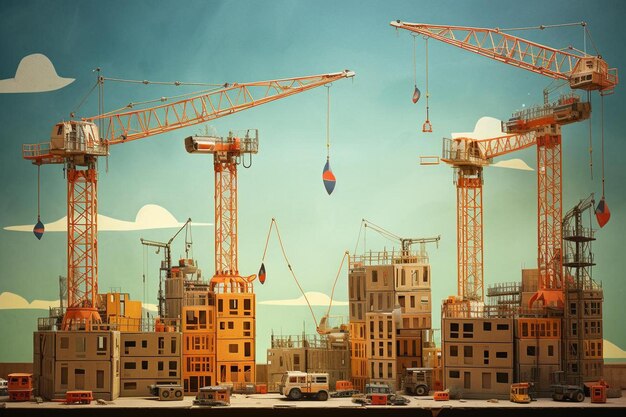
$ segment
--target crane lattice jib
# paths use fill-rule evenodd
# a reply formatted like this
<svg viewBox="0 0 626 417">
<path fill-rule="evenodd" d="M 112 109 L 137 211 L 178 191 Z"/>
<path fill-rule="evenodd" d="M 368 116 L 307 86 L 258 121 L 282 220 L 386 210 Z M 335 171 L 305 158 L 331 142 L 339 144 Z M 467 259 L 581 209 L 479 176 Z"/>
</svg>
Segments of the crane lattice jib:
<svg viewBox="0 0 626 417">
<path fill-rule="evenodd" d="M 341 72 L 311 76 L 245 83 L 236 83 L 220 89 L 172 103 L 150 108 L 114 114 L 107 114 L 82 119 L 91 122 L 101 122 L 103 127 L 101 135 L 104 142 L 112 145 L 134 140 L 205 122 L 308 90 L 345 78 L 349 78 L 355 75 L 354 71 L 345 70 Z"/>
<path fill-rule="evenodd" d="M 482 154 L 485 158 L 489 159 L 504 155 L 513 152 L 528 148 L 536 144 L 535 132 L 532 131 L 527 133 L 518 135 L 507 135 L 500 137 L 484 140 L 477 140 L 476 143 Z"/>
<path fill-rule="evenodd" d="M 392 21 L 391 26 L 423 35 L 501 62 L 553 78 L 571 81 L 571 77 L 582 58 L 590 58 L 591 56 L 573 49 L 561 50 L 539 44 L 501 31 L 497 29 L 415 23 Z M 593 87 L 574 87 L 586 89 L 612 90 L 618 82 L 616 69 L 607 69 L 603 71 L 602 79 Z M 596 58 L 606 65 L 602 59 L 598 57 Z"/>
</svg>

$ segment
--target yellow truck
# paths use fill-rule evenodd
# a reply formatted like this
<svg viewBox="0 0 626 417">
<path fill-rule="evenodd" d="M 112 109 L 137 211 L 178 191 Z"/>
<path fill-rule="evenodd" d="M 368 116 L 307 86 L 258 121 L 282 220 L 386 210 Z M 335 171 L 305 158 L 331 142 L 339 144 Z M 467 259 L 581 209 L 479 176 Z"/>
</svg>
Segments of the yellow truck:
<svg viewBox="0 0 626 417">
<path fill-rule="evenodd" d="M 510 401 L 516 403 L 531 403 L 531 398 L 529 394 L 530 383 L 515 383 L 511 385 L 510 392 Z"/>
</svg>

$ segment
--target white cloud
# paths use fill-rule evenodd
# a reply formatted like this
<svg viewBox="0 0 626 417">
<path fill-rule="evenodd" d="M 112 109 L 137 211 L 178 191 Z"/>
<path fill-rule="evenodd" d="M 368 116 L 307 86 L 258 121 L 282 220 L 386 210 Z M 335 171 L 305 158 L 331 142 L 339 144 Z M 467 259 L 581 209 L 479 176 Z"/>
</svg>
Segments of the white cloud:
<svg viewBox="0 0 626 417">
<path fill-rule="evenodd" d="M 14 78 L 0 80 L 0 93 L 31 93 L 51 91 L 62 88 L 73 82 L 76 79 L 59 77 L 52 63 L 49 58 L 42 54 L 32 54 L 22 58 L 17 68 L 16 73 Z"/>
<path fill-rule="evenodd" d="M 622 349 L 608 340 L 604 339 L 603 344 L 603 354 L 604 358 L 609 359 L 626 359 L 626 352 Z"/>
<path fill-rule="evenodd" d="M 294 299 L 276 300 L 261 301 L 259 304 L 270 305 L 293 306 L 306 306 L 307 304 L 304 295 Z M 306 296 L 312 306 L 322 306 L 327 307 L 330 302 L 330 297 L 324 293 L 316 292 L 305 292 Z M 343 301 L 338 301 L 334 300 L 333 303 L 334 306 L 347 306 L 349 302 Z"/>
<path fill-rule="evenodd" d="M 59 300 L 50 301 L 44 300 L 34 300 L 31 302 L 29 302 L 24 298 L 19 295 L 9 292 L 4 292 L 0 294 L 0 310 L 17 309 L 32 309 L 47 310 L 51 307 L 59 307 Z"/>
<path fill-rule="evenodd" d="M 452 138 L 457 138 L 462 137 L 479 140 L 492 138 L 507 135 L 502 131 L 501 120 L 491 117 L 486 117 L 482 117 L 477 121 L 473 132 L 452 133 Z"/>
<path fill-rule="evenodd" d="M 159 205 L 149 204 L 143 206 L 138 212 L 134 221 L 124 221 L 98 214 L 98 231 L 132 231 L 152 229 L 171 228 L 181 227 L 184 223 L 179 222 L 169 211 Z M 51 223 L 45 224 L 45 232 L 65 232 L 67 229 L 67 218 L 66 216 Z M 23 232 L 32 232 L 34 225 L 5 226 L 3 230 Z M 211 226 L 211 223 L 198 223 L 192 222 L 192 226 Z"/>
<path fill-rule="evenodd" d="M 516 158 L 508 160 L 500 161 L 491 165 L 491 167 L 507 168 L 512 169 L 531 171 L 534 171 L 534 169 L 530 167 L 527 163 L 520 159 Z"/>
</svg>

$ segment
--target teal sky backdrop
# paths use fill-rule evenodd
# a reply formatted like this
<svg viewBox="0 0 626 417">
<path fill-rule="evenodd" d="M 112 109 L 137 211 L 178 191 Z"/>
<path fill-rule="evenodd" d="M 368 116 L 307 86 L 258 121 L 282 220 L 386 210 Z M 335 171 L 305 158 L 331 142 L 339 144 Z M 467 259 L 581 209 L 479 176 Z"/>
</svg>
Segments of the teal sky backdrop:
<svg viewBox="0 0 626 417">
<path fill-rule="evenodd" d="M 596 44 L 610 66 L 626 71 L 624 2 L 620 1 L 384 1 L 103 1 L 3 1 L 0 5 L 0 79 L 12 78 L 23 56 L 39 52 L 51 59 L 59 75 L 77 80 L 63 89 L 44 93 L 0 94 L 1 151 L 0 156 L 0 292 L 16 293 L 29 301 L 58 299 L 58 276 L 65 274 L 65 233 L 46 233 L 40 242 L 31 234 L 3 230 L 7 226 L 37 223 L 36 168 L 21 158 L 21 144 L 47 141 L 53 124 L 69 116 L 94 83 L 96 66 L 108 77 L 157 81 L 242 82 L 355 70 L 355 79 L 336 82 L 331 89 L 331 165 L 338 181 L 334 193 L 328 197 L 320 179 L 326 155 L 326 89 L 320 88 L 211 122 L 211 127 L 224 137 L 231 130 L 259 128 L 261 148 L 250 169 L 239 170 L 239 231 L 240 271 L 246 275 L 258 272 L 271 217 L 276 217 L 290 261 L 305 290 L 329 294 L 344 250 L 354 251 L 362 217 L 405 237 L 442 236 L 439 248 L 429 247 L 433 278 L 433 323 L 439 323 L 440 300 L 456 293 L 455 193 L 451 168 L 419 166 L 419 155 L 440 155 L 442 137 L 471 130 L 482 115 L 506 120 L 514 110 L 542 102 L 542 90 L 551 80 L 435 41 L 430 42 L 431 135 L 420 132 L 425 118 L 425 101 L 413 104 L 412 36 L 389 26 L 390 20 L 485 27 L 519 27 L 586 21 Z M 132 220 L 144 204 L 159 204 L 181 221 L 213 222 L 213 177 L 211 156 L 186 154 L 182 138 L 200 131 L 196 126 L 113 147 L 107 164 L 99 162 L 99 212 L 116 219 Z M 521 279 L 520 268 L 536 266 L 536 172 L 487 168 L 484 193 L 485 285 Z M 612 213 L 611 222 L 596 234 L 594 278 L 603 283 L 605 298 L 605 338 L 626 349 L 626 328 L 619 323 L 624 315 L 623 254 L 626 204 L 623 133 L 626 129 L 626 96 L 618 85 L 615 94 L 605 98 L 606 198 Z M 159 254 L 145 254 L 138 238 L 166 241 L 176 229 L 99 233 L 99 289 L 121 288 L 135 299 L 143 299 L 142 274 L 148 274 L 148 303 L 155 303 Z M 600 98 L 593 96 L 594 180 L 589 179 L 588 123 L 563 128 L 564 212 L 592 191 L 600 198 Z M 0 362 L 32 361 L 32 332 L 45 310 L 0 309 Z M 264 363 L 271 332 L 286 334 L 314 333 L 314 325 L 307 308 L 259 305 L 257 311 L 257 359 Z M 264 286 L 256 284 L 257 302 L 300 297 L 276 241 L 272 238 L 266 262 L 268 277 Z M 65 180 L 60 166 L 42 167 L 41 211 L 44 224 L 66 215 Z M 167 87 L 106 83 L 105 109 L 116 109 L 132 102 L 179 94 L 183 90 Z M 583 46 L 581 27 L 522 32 L 529 39 L 555 47 Z M 213 272 L 213 227 L 194 228 L 194 254 L 207 276 Z M 418 40 L 418 86 L 425 93 L 424 43 Z M 344 267 L 334 297 L 347 301 L 347 271 Z M 392 248 L 392 243 L 368 233 L 367 249 Z M 77 114 L 89 117 L 97 113 L 97 96 L 92 96 Z M 514 155 L 536 168 L 533 148 Z M 336 307 L 332 314 L 347 315 L 347 307 Z M 180 240 L 173 255 L 184 253 Z M 318 318 L 326 309 L 317 307 Z"/>
</svg>

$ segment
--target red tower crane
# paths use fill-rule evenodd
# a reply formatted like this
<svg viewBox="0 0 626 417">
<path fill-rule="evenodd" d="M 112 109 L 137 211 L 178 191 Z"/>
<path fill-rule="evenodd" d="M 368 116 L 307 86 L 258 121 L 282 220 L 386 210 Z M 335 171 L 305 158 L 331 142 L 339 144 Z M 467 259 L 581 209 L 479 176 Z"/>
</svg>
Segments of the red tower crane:
<svg viewBox="0 0 626 417">
<path fill-rule="evenodd" d="M 618 83 L 617 69 L 610 69 L 601 56 L 593 56 L 572 49 L 564 51 L 549 47 L 494 29 L 403 22 L 398 20 L 389 24 L 394 27 L 423 35 L 507 64 L 515 66 L 556 79 L 567 80 L 571 88 L 589 91 L 599 91 L 603 95 L 610 94 Z M 528 110 L 515 115 L 504 127 L 507 133 L 537 133 L 538 210 L 538 246 L 539 290 L 529 302 L 541 301 L 545 307 L 550 304 L 562 307 L 563 300 L 562 269 L 562 233 L 561 228 L 562 206 L 561 141 L 560 125 L 565 124 L 554 108 L 578 98 L 562 99 L 554 105 L 546 102 L 542 108 Z M 577 103 L 586 108 L 572 122 L 589 118 L 590 103 Z M 459 220 L 459 225 L 473 223 L 469 219 L 479 214 L 467 211 Z M 459 239 L 459 257 L 463 250 Z M 482 244 L 479 258 L 482 259 Z M 458 234 L 466 233 L 459 229 Z"/>
<path fill-rule="evenodd" d="M 354 76 L 354 72 L 346 70 L 341 72 L 317 75 L 256 82 L 227 84 L 223 88 L 171 103 L 149 108 L 61 122 L 53 127 L 50 142 L 23 146 L 23 157 L 36 165 L 49 164 L 64 164 L 67 170 L 67 266 L 68 306 L 63 321 L 63 329 L 89 329 L 90 323 L 100 323 L 101 319 L 95 305 L 98 287 L 97 188 L 97 158 L 109 154 L 109 146 L 144 138 L 200 123 L 206 122 L 296 94 L 345 78 Z M 96 122 L 102 123 L 103 129 L 100 133 Z M 103 84 L 104 78 L 100 77 L 98 82 Z"/>
</svg>

